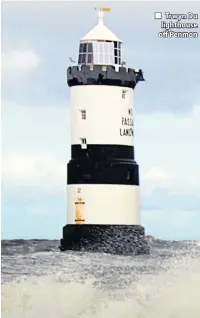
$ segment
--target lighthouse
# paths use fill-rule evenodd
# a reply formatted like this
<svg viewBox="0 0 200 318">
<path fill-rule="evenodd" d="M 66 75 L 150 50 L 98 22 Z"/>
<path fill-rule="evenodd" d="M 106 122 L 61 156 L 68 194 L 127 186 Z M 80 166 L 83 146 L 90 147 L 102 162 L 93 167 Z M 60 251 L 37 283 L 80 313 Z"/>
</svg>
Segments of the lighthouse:
<svg viewBox="0 0 200 318">
<path fill-rule="evenodd" d="M 139 167 L 135 160 L 133 109 L 133 93 L 137 83 L 144 80 L 142 70 L 137 70 L 130 68 L 126 68 L 123 56 L 123 42 L 103 23 L 104 12 L 110 9 L 104 8 L 97 11 L 98 22 L 96 26 L 89 31 L 80 41 L 77 63 L 67 68 L 67 81 L 70 91 L 71 151 L 71 159 L 67 166 L 67 223 L 63 228 L 63 235 L 60 246 L 61 251 L 70 250 L 119 254 L 140 254 L 150 252 L 145 236 L 144 228 L 140 223 Z"/>
</svg>

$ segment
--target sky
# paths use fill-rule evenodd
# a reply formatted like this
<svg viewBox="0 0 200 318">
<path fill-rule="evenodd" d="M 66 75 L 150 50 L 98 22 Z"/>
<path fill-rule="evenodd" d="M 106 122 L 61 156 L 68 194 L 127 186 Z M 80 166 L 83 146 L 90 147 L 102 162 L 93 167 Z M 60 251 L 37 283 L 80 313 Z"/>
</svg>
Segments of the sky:
<svg viewBox="0 0 200 318">
<path fill-rule="evenodd" d="M 27 238 L 61 239 L 62 229 L 66 222 L 66 165 L 70 158 L 69 91 L 66 80 L 66 71 L 69 64 L 69 57 L 76 59 L 80 40 L 97 22 L 93 3 L 75 2 L 15 2 L 2 3 L 2 50 L 1 54 L 2 70 L 2 94 L 1 98 L 2 120 L 2 239 Z M 186 239 L 200 239 L 200 64 L 200 39 L 164 39 L 157 37 L 160 30 L 160 21 L 154 19 L 154 12 L 186 13 L 191 12 L 200 14 L 200 2 L 140 2 L 126 2 L 106 3 L 102 6 L 111 7 L 111 11 L 105 15 L 105 23 L 124 43 L 125 55 L 128 67 L 143 69 L 146 82 L 139 83 L 134 91 L 135 123 L 135 155 L 140 167 L 141 219 L 147 233 L 161 239 L 179 240 Z"/>
</svg>

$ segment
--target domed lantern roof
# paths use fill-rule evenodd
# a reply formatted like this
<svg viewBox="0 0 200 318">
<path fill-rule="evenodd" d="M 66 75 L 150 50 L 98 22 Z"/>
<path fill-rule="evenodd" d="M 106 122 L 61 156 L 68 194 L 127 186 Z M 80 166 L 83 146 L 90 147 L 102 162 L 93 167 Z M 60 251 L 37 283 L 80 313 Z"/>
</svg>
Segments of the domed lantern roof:
<svg viewBox="0 0 200 318">
<path fill-rule="evenodd" d="M 105 8 L 104 9 L 100 9 L 97 14 L 98 20 L 98 21 L 97 25 L 90 30 L 85 36 L 81 38 L 81 41 L 89 41 L 98 40 L 111 41 L 123 42 L 107 27 L 106 27 L 103 20 L 104 14 L 105 11 L 109 9 Z"/>
</svg>

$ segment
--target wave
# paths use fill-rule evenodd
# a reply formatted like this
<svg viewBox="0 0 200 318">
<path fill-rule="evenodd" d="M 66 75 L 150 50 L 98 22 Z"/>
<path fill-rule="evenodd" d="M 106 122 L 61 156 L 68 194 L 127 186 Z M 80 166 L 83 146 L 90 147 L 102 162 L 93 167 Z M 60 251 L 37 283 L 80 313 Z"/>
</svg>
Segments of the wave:
<svg viewBox="0 0 200 318">
<path fill-rule="evenodd" d="M 27 240 L 23 239 L 17 239 L 13 240 L 1 240 L 2 255 L 20 253 L 27 253 L 51 251 L 59 251 L 59 247 L 60 243 L 59 240 L 55 240 L 33 239 Z M 150 245 L 154 248 L 158 248 L 163 249 L 165 248 L 169 250 L 174 249 L 186 248 L 186 246 L 194 245 L 198 246 L 200 242 L 196 241 L 172 241 L 160 240 L 156 239 L 152 240 L 150 239 L 149 241 Z"/>
<path fill-rule="evenodd" d="M 200 294 L 200 258 L 191 257 L 189 254 L 179 258 L 177 257 L 172 258 L 166 268 L 154 274 L 150 273 L 141 274 L 137 280 L 133 280 L 131 273 L 129 278 L 131 283 L 129 286 L 120 286 L 112 291 L 106 291 L 96 279 L 89 279 L 81 281 L 80 277 L 72 282 L 67 282 L 64 277 L 64 272 L 61 267 L 56 274 L 39 277 L 29 277 L 7 283 L 2 286 L 2 317 L 7 318 L 44 318 L 46 315 L 49 318 L 109 318 L 193 318 L 200 318 L 200 308 L 199 304 Z M 114 274 L 122 275 L 118 272 Z"/>
<path fill-rule="evenodd" d="M 32 239 L 28 240 L 20 239 L 17 239 L 13 240 L 3 240 L 1 241 L 2 255 L 6 255 L 7 254 L 9 255 L 23 253 L 29 253 L 47 251 L 54 251 L 59 250 L 59 241 L 57 240 L 50 240 Z"/>
</svg>

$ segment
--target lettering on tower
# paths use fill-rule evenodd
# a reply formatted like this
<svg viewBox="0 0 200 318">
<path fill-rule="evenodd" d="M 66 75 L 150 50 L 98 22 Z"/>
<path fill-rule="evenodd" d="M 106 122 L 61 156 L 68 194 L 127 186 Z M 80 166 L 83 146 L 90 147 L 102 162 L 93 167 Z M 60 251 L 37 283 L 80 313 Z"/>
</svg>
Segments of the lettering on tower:
<svg viewBox="0 0 200 318">
<path fill-rule="evenodd" d="M 132 115 L 132 110 L 130 107 L 128 110 L 128 116 L 126 117 L 121 117 L 121 123 L 122 127 L 120 129 L 120 136 L 134 136 L 133 125 L 134 127 Z"/>
</svg>

